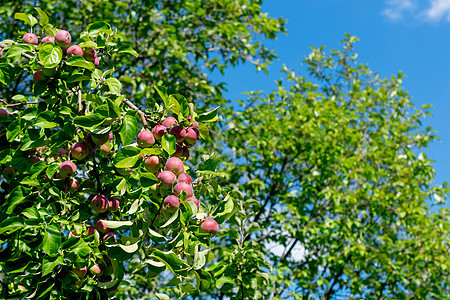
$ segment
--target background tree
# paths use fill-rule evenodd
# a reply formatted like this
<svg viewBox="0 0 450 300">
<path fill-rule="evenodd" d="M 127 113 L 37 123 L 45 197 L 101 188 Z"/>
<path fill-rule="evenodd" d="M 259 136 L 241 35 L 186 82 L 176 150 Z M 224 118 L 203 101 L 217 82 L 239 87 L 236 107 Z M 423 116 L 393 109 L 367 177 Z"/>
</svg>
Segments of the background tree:
<svg viewBox="0 0 450 300">
<path fill-rule="evenodd" d="M 309 76 L 299 76 L 292 70 L 284 69 L 285 78 L 278 82 L 278 89 L 268 94 L 261 92 L 251 93 L 249 99 L 229 108 L 223 130 L 228 151 L 224 182 L 238 187 L 244 198 L 242 213 L 236 215 L 218 243 L 219 257 L 227 258 L 227 262 L 218 262 L 210 268 L 214 274 L 227 275 L 216 282 L 218 290 L 212 293 L 217 297 L 250 293 L 259 294 L 268 299 L 339 299 L 344 298 L 381 299 L 441 299 L 449 297 L 450 284 L 448 254 L 449 215 L 443 200 L 449 188 L 433 184 L 434 171 L 429 159 L 420 151 L 436 138 L 430 128 L 421 129 L 421 121 L 428 112 L 413 107 L 408 94 L 401 87 L 403 75 L 399 74 L 383 80 L 364 65 L 357 63 L 353 47 L 356 38 L 347 36 L 342 50 L 333 50 L 330 55 L 325 54 L 324 47 L 314 49 L 304 62 Z M 266 266 L 257 260 L 260 255 L 259 248 L 272 267 L 268 284 L 257 284 Z M 273 251 L 275 245 L 281 250 Z"/>
</svg>

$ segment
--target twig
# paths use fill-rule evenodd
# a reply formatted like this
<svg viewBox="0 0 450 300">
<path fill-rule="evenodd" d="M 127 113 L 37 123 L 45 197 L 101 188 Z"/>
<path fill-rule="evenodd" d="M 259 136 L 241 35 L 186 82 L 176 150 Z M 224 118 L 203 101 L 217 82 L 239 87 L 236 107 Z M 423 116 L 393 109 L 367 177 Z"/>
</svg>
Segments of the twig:
<svg viewBox="0 0 450 300">
<path fill-rule="evenodd" d="M 34 59 L 35 57 L 32 56 L 26 53 L 22 53 L 21 56 L 26 58 L 30 60 Z M 11 44 L 8 44 L 0 43 L 0 47 L 3 48 L 8 47 L 6 46 L 11 46 Z M 38 60 L 38 64 L 41 66 L 43 66 L 43 63 L 39 61 Z"/>
<path fill-rule="evenodd" d="M 142 111 L 135 105 L 130 101 L 128 99 L 124 99 L 123 101 L 126 105 L 132 109 L 137 111 L 141 118 L 145 129 L 149 128 L 148 127 L 147 119 L 144 112 Z M 157 124 L 157 122 L 150 119 L 148 120 L 151 122 Z"/>
<path fill-rule="evenodd" d="M 25 102 L 10 104 L 6 104 L 7 107 L 19 106 L 22 105 L 37 104 L 40 102 L 37 101 L 33 101 L 35 102 Z M 6 102 L 1 101 L 4 103 Z"/>
<path fill-rule="evenodd" d="M 82 92 L 80 88 L 78 86 L 78 112 L 80 115 L 83 109 L 82 104 Z"/>
</svg>

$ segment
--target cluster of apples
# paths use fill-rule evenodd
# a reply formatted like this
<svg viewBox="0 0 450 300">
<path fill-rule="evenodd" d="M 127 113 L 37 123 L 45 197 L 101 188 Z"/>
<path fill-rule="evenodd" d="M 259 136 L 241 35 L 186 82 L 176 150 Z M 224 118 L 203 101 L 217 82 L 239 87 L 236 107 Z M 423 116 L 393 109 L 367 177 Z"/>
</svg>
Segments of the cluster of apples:
<svg viewBox="0 0 450 300">
<path fill-rule="evenodd" d="M 55 37 L 46 36 L 41 39 L 41 44 L 49 42 L 57 45 L 63 50 L 63 54 L 69 58 L 73 56 L 84 56 L 86 60 L 91 61 L 97 68 L 99 65 L 99 59 L 97 55 L 97 51 L 91 47 L 87 47 L 83 50 L 79 45 L 74 45 L 70 46 L 72 38 L 69 32 L 65 30 L 61 30 L 56 32 Z M 42 70 L 38 70 L 34 72 L 33 77 L 34 82 L 42 81 L 50 77 L 53 77 L 56 73 L 56 68 L 43 68 Z M 22 39 L 24 43 L 38 45 L 39 43 L 38 37 L 32 33 L 26 33 Z"/>
</svg>

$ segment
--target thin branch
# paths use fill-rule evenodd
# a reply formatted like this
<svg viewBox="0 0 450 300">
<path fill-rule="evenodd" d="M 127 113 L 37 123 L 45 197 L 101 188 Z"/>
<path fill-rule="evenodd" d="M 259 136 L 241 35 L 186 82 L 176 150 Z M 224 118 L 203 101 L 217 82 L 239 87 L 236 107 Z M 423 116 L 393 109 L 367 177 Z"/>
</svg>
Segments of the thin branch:
<svg viewBox="0 0 450 300">
<path fill-rule="evenodd" d="M 26 58 L 30 60 L 34 59 L 35 57 L 32 56 L 26 53 L 22 53 L 21 56 Z M 11 46 L 11 44 L 8 44 L 0 43 L 0 47 L 3 48 L 8 47 L 6 46 Z M 39 61 L 38 60 L 38 64 L 41 66 L 43 66 L 43 63 Z"/>
<path fill-rule="evenodd" d="M 35 102 L 25 102 L 10 104 L 6 104 L 7 107 L 10 107 L 23 105 L 38 104 L 39 102 L 37 101 L 33 101 Z"/>
<path fill-rule="evenodd" d="M 148 125 L 147 121 L 149 120 L 151 122 L 155 124 L 157 124 L 157 122 L 153 120 L 149 119 L 147 120 L 145 113 L 141 110 L 135 105 L 130 101 L 128 99 L 124 99 L 123 101 L 126 105 L 132 109 L 137 111 L 141 118 L 145 129 L 149 128 L 148 127 Z"/>
<path fill-rule="evenodd" d="M 82 92 L 80 88 L 78 88 L 78 112 L 80 115 L 83 109 L 82 102 Z"/>
</svg>

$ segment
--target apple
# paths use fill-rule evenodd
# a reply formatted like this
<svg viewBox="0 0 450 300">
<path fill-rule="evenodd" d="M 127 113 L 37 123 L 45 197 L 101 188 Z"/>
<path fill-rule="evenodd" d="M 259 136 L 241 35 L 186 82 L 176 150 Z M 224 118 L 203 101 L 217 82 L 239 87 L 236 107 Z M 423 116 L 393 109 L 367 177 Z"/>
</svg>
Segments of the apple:
<svg viewBox="0 0 450 300">
<path fill-rule="evenodd" d="M 78 160 L 82 160 L 86 158 L 87 157 L 89 153 L 89 149 L 87 144 L 84 142 L 77 142 L 72 146 L 71 151 L 71 156 Z"/>
<path fill-rule="evenodd" d="M 120 208 L 120 204 L 119 200 L 115 198 L 111 198 L 109 201 L 109 211 L 115 212 L 116 211 Z"/>
<path fill-rule="evenodd" d="M 167 133 L 167 128 L 163 125 L 156 125 L 153 130 L 152 132 L 156 140 L 161 140 L 162 136 Z"/>
<path fill-rule="evenodd" d="M 10 113 L 6 110 L 2 108 L 0 108 L 0 116 L 5 117 L 3 116 L 8 116 L 9 114 Z"/>
<path fill-rule="evenodd" d="M 162 125 L 168 128 L 172 127 L 174 124 L 178 124 L 178 121 L 173 117 L 167 117 L 162 123 Z"/>
<path fill-rule="evenodd" d="M 90 272 L 95 275 L 101 275 L 103 274 L 103 270 L 98 264 L 94 264 L 94 265 L 90 267 Z"/>
<path fill-rule="evenodd" d="M 105 224 L 101 221 L 103 220 L 98 220 L 96 223 L 96 229 L 103 233 L 105 233 L 109 231 L 111 231 L 109 230 L 111 229 L 104 225 Z"/>
<path fill-rule="evenodd" d="M 36 155 L 32 155 L 30 158 L 30 164 L 32 165 L 40 161 L 43 161 L 43 159 Z"/>
<path fill-rule="evenodd" d="M 46 79 L 46 76 L 44 75 L 42 70 L 38 70 L 33 73 L 33 81 L 36 82 L 42 81 Z"/>
<path fill-rule="evenodd" d="M 197 198 L 193 197 L 190 197 L 185 200 L 187 201 L 191 201 L 195 203 L 198 208 L 199 208 L 199 200 Z"/>
<path fill-rule="evenodd" d="M 153 146 L 155 142 L 155 139 L 152 133 L 148 130 L 144 130 L 140 132 L 137 137 L 137 142 L 140 148 L 147 148 Z"/>
<path fill-rule="evenodd" d="M 193 127 L 189 127 L 186 131 L 185 141 L 189 146 L 193 146 L 197 141 L 199 138 L 200 134 L 198 129 Z"/>
<path fill-rule="evenodd" d="M 178 157 L 178 158 L 182 156 L 183 154 L 183 148 L 177 144 L 176 145 L 176 149 L 174 153 L 171 155 L 174 157 Z"/>
<path fill-rule="evenodd" d="M 47 42 L 55 43 L 55 41 L 53 37 L 47 36 L 41 39 L 41 44 L 43 44 Z"/>
<path fill-rule="evenodd" d="M 172 127 L 169 133 L 172 135 L 174 135 L 176 138 L 176 142 L 181 143 L 185 140 L 186 135 L 186 131 L 183 126 L 176 126 Z"/>
<path fill-rule="evenodd" d="M 110 232 L 106 233 L 103 237 L 103 241 L 107 241 L 109 239 L 111 243 L 114 239 L 114 242 L 117 242 L 118 241 L 117 238 L 116 234 L 112 232 Z M 111 239 L 112 237 L 113 239 L 113 240 Z"/>
<path fill-rule="evenodd" d="M 219 229 L 218 223 L 215 220 L 211 219 L 206 219 L 201 223 L 200 228 L 200 232 L 203 233 L 209 233 L 211 236 L 212 237 L 216 235 L 218 233 Z"/>
<path fill-rule="evenodd" d="M 190 152 L 188 148 L 187 147 L 183 147 L 183 154 L 180 156 L 183 157 L 186 159 L 184 160 L 188 160 L 190 156 Z"/>
<path fill-rule="evenodd" d="M 192 180 L 191 176 L 185 173 L 183 173 L 178 176 L 177 180 L 178 184 L 180 182 L 185 182 L 189 184 L 192 184 Z"/>
<path fill-rule="evenodd" d="M 103 195 L 97 195 L 92 199 L 91 204 L 95 211 L 96 211 L 99 213 L 103 213 L 107 211 L 109 207 L 109 202 L 107 198 Z"/>
<path fill-rule="evenodd" d="M 165 166 L 165 170 L 173 172 L 176 176 L 178 176 L 183 173 L 184 173 L 184 167 L 183 163 L 179 158 L 175 157 L 172 157 L 168 159 Z"/>
<path fill-rule="evenodd" d="M 26 33 L 23 38 L 23 42 L 29 44 L 33 44 L 37 45 L 39 43 L 38 39 L 36 35 L 32 33 Z"/>
<path fill-rule="evenodd" d="M 19 290 L 22 291 L 26 291 L 27 290 L 24 286 L 19 284 L 18 287 Z"/>
<path fill-rule="evenodd" d="M 72 270 L 78 277 L 79 278 L 84 278 L 86 276 L 87 272 L 87 267 L 82 267 L 84 268 L 73 268 Z"/>
<path fill-rule="evenodd" d="M 110 154 L 110 150 L 106 144 L 102 144 L 104 145 L 101 145 L 99 152 L 101 156 L 106 158 Z"/>
<path fill-rule="evenodd" d="M 79 187 L 79 181 L 78 183 L 77 179 L 73 178 L 73 180 L 72 178 L 69 184 L 70 189 L 73 190 L 77 190 Z"/>
<path fill-rule="evenodd" d="M 185 182 L 178 182 L 174 187 L 174 194 L 177 196 L 179 196 L 183 190 L 185 192 L 188 198 L 193 196 L 193 189 L 191 185 Z"/>
<path fill-rule="evenodd" d="M 199 124 L 197 121 L 195 121 L 189 126 L 193 128 L 198 128 Z"/>
<path fill-rule="evenodd" d="M 159 171 L 161 167 L 160 158 L 157 156 L 149 156 L 145 161 L 145 168 L 148 172 L 155 173 Z"/>
<path fill-rule="evenodd" d="M 96 229 L 95 226 L 88 226 L 87 228 L 87 232 L 86 237 L 87 237 L 94 234 Z"/>
<path fill-rule="evenodd" d="M 74 176 L 76 173 L 76 166 L 73 162 L 69 161 L 63 161 L 65 162 L 61 163 L 59 167 L 60 173 L 63 178 L 70 177 Z"/>
<path fill-rule="evenodd" d="M 96 57 L 97 57 L 97 52 L 94 48 L 90 47 L 89 47 L 85 49 L 85 56 L 86 60 L 88 60 L 92 62 L 94 62 Z"/>
<path fill-rule="evenodd" d="M 174 173 L 170 171 L 164 171 L 160 173 L 159 173 L 157 177 L 162 183 L 162 186 L 166 188 L 170 187 L 175 183 L 176 179 L 176 177 Z"/>
<path fill-rule="evenodd" d="M 107 135 L 95 136 L 93 135 L 91 136 L 92 140 L 94 143 L 95 144 L 99 146 L 105 144 L 109 139 L 109 134 L 105 134 Z"/>
<path fill-rule="evenodd" d="M 61 31 L 56 32 L 55 37 L 54 39 L 57 45 L 64 49 L 68 47 L 70 47 L 69 46 L 71 42 L 71 36 L 69 32 L 65 30 L 59 30 Z"/>
<path fill-rule="evenodd" d="M 68 57 L 77 56 L 83 56 L 83 51 L 81 47 L 77 45 L 73 45 L 69 47 L 66 52 Z"/>
<path fill-rule="evenodd" d="M 180 203 L 179 198 L 174 195 L 170 195 L 166 197 L 163 202 L 163 210 L 169 212 L 173 213 L 174 212 L 179 208 Z"/>
</svg>

